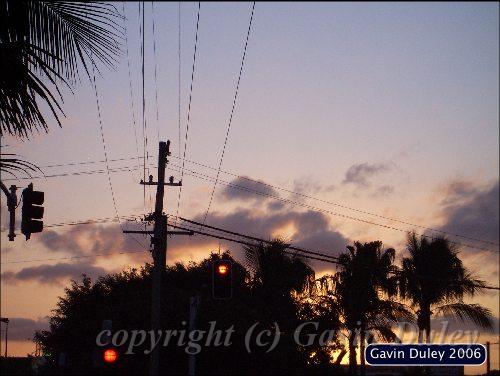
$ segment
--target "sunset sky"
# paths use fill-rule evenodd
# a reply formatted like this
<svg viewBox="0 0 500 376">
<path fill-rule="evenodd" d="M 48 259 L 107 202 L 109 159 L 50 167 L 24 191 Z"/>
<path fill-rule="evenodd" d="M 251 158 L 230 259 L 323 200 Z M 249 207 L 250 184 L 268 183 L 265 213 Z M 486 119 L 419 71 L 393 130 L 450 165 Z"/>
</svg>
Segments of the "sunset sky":
<svg viewBox="0 0 500 376">
<path fill-rule="evenodd" d="M 480 242 L 450 235 L 450 240 L 468 244 L 460 247 L 464 265 L 489 283 L 498 287 L 499 283 L 499 3 L 257 3 L 236 105 L 219 179 L 293 201 L 287 203 L 218 184 L 206 223 L 261 237 L 281 236 L 295 244 L 336 255 L 354 241 L 380 240 L 397 250 L 398 263 L 404 252 L 406 231 L 436 235 L 433 229 L 484 241 Z M 49 227 L 26 242 L 20 234 L 12 243 L 7 238 L 8 215 L 2 194 L 1 273 L 1 316 L 11 318 L 9 354 L 24 355 L 35 348 L 27 339 L 35 328 L 46 327 L 46 319 L 71 279 L 85 273 L 93 277 L 150 262 L 150 253 L 130 237 L 122 234 L 118 223 Z M 16 153 L 41 167 L 47 178 L 15 180 L 4 174 L 1 181 L 24 188 L 32 180 L 36 190 L 45 191 L 45 225 L 116 216 L 105 166 L 94 88 L 83 72 L 73 94 L 65 90 L 62 129 L 51 119 L 50 132 L 37 134 L 23 142 L 3 136 L 2 152 Z M 201 8 L 186 158 L 217 169 L 230 117 L 252 3 L 201 3 Z M 166 173 L 180 179 L 178 156 L 184 146 L 198 3 L 181 3 L 181 146 L 178 127 L 178 3 L 165 3 L 145 4 L 145 91 L 148 149 L 152 165 L 157 163 L 158 140 L 171 140 L 172 159 Z M 110 169 L 131 167 L 111 174 L 111 181 L 120 217 L 150 212 L 155 190 L 146 190 L 146 201 L 139 183 L 144 171 L 137 167 L 136 137 L 140 158 L 143 154 L 141 64 L 138 3 L 126 3 L 125 8 L 131 78 L 129 82 L 125 45 L 114 71 L 100 65 L 97 86 L 108 159 Z M 239 246 L 199 236 L 168 239 L 168 262 L 200 260 L 219 248 L 231 250 L 237 259 L 242 255 Z M 179 215 L 203 220 L 214 183 L 185 173 Z M 491 291 L 473 300 L 490 308 L 496 318 L 495 332 L 481 335 L 479 342 L 498 337 L 499 291 Z M 165 211 L 175 215 L 179 188 L 166 188 Z M 186 161 L 186 169 L 215 177 L 217 171 Z M 249 177 L 278 187 L 320 199 L 316 200 L 242 179 L 234 175 Z M 333 272 L 332 265 L 312 262 L 317 273 Z M 124 251 L 136 253 L 68 259 L 72 257 Z M 49 177 L 53 175 L 96 170 L 102 173 Z M 498 368 L 498 346 L 493 347 L 493 368 Z M 136 239 L 148 247 L 150 240 L 136 235 Z M 122 220 L 122 228 L 138 227 Z M 133 89 L 134 114 L 129 87 Z M 156 46 L 156 61 L 153 55 L 153 40 Z M 155 39 L 151 30 L 154 15 Z M 155 99 L 155 86 L 158 92 L 158 108 Z"/>
</svg>

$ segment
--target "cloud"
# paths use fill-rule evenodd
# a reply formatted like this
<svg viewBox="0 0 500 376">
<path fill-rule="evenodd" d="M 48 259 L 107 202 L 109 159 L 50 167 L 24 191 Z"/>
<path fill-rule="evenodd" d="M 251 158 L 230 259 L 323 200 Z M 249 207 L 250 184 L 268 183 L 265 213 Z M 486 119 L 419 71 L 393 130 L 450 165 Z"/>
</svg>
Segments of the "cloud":
<svg viewBox="0 0 500 376">
<path fill-rule="evenodd" d="M 319 212 L 300 210 L 280 201 L 270 200 L 263 206 L 252 205 L 251 208 L 236 208 L 229 212 L 214 212 L 210 214 L 207 224 L 265 239 L 282 236 L 294 244 L 328 253 L 337 254 L 345 249 L 348 239 L 333 227 L 329 216 Z M 119 259 L 122 266 L 152 261 L 148 249 L 149 243 L 143 241 L 144 246 L 138 245 L 131 235 L 124 235 L 119 224 L 90 224 L 53 229 L 47 229 L 36 238 L 35 242 L 51 252 L 55 252 L 77 257 L 94 255 L 98 253 L 111 253 L 106 259 Z M 111 271 L 94 265 L 98 259 L 90 257 L 77 263 L 69 261 L 53 265 L 30 266 L 17 271 L 5 271 L 1 276 L 6 282 L 13 283 L 28 281 L 35 281 L 39 283 L 59 285 L 71 278 L 79 279 L 82 273 L 94 276 L 105 274 Z M 241 248 L 238 244 L 200 235 L 193 236 L 174 236 L 168 238 L 168 262 L 198 260 L 208 256 L 211 251 L 216 251 L 219 244 L 223 243 L 237 255 L 242 256 Z M 234 194 L 227 189 L 224 194 L 231 195 L 231 199 L 242 199 L 248 192 Z M 120 252 L 126 253 L 127 262 L 123 262 L 123 257 L 111 255 Z M 139 224 L 124 225 L 129 229 L 140 229 Z M 193 219 L 202 222 L 204 213 L 200 213 Z M 267 189 L 268 193 L 277 194 L 273 189 Z M 241 183 L 237 178 L 232 182 Z M 330 263 L 323 266 L 331 267 Z"/>
<path fill-rule="evenodd" d="M 277 196 L 279 195 L 276 190 L 269 186 L 262 180 L 251 180 L 247 177 L 243 176 L 232 180 L 230 184 L 237 185 L 244 188 L 243 189 L 235 188 L 228 186 L 224 188 L 221 192 L 221 196 L 227 200 L 251 200 L 255 201 L 260 200 L 265 200 L 267 199 L 266 195 L 272 195 Z M 255 195 L 255 191 L 262 193 L 262 195 L 256 194 Z"/>
<path fill-rule="evenodd" d="M 73 263 L 59 263 L 52 265 L 46 264 L 24 268 L 17 272 L 9 271 L 3 272 L 1 276 L 3 282 L 12 284 L 16 284 L 20 282 L 36 282 L 41 284 L 61 286 L 70 279 L 79 280 L 83 273 L 94 279 L 109 272 L 101 267 L 95 266 L 85 261 Z"/>
<path fill-rule="evenodd" d="M 272 201 L 268 203 L 267 208 L 270 211 L 278 211 L 283 209 L 287 206 L 286 205 L 283 201 Z"/>
<path fill-rule="evenodd" d="M 9 323 L 8 336 L 9 340 L 16 340 L 21 341 L 29 339 L 32 339 L 35 331 L 40 330 L 48 329 L 49 325 L 48 318 L 40 318 L 36 320 L 25 318 L 13 317 L 15 318 L 9 318 Z"/>
<path fill-rule="evenodd" d="M 321 192 L 330 192 L 335 190 L 337 188 L 333 184 L 325 186 L 321 185 L 319 182 L 315 181 L 313 177 L 309 176 L 293 180 L 293 191 L 302 194 L 317 194 Z"/>
<path fill-rule="evenodd" d="M 389 171 L 393 169 L 393 165 L 389 163 L 379 163 L 377 164 L 363 163 L 352 165 L 346 172 L 344 177 L 343 184 L 352 184 L 358 187 L 370 187 L 371 185 L 370 179 L 376 175 L 385 172 Z"/>
<path fill-rule="evenodd" d="M 469 182 L 454 182 L 449 185 L 445 191 L 446 196 L 441 203 L 443 207 L 442 213 L 445 218 L 445 222 L 439 229 L 446 232 L 453 233 L 497 243 L 499 242 L 499 181 L 487 187 L 478 187 Z"/>
<path fill-rule="evenodd" d="M 373 194 L 374 197 L 388 196 L 394 193 L 394 187 L 390 185 L 385 185 L 381 186 L 376 189 L 375 190 Z"/>
<path fill-rule="evenodd" d="M 123 235 L 121 226 L 117 224 L 107 225 L 95 224 L 93 225 L 84 225 L 71 227 L 63 231 L 45 230 L 37 237 L 37 241 L 49 250 L 55 252 L 63 252 L 67 254 L 79 256 L 105 252 L 124 252 L 137 250 L 138 246 L 132 235 Z M 133 224 L 126 227 L 135 228 L 139 225 Z"/>
<path fill-rule="evenodd" d="M 257 213 L 253 210 L 241 208 L 227 214 L 214 212 L 210 216 L 208 224 L 233 231 L 265 239 L 270 239 L 283 232 L 287 226 L 291 226 L 296 230 L 293 235 L 286 239 L 295 245 L 309 248 L 333 255 L 337 255 L 344 250 L 349 241 L 344 235 L 334 229 L 328 218 L 325 214 L 314 211 L 285 211 L 265 213 Z M 318 269 L 331 268 L 331 264 L 320 263 L 314 261 L 310 263 Z M 199 221 L 202 218 L 195 218 Z M 238 245 L 236 249 L 241 249 Z"/>
<path fill-rule="evenodd" d="M 7 247 L 2 247 L 1 251 L 2 255 L 4 255 L 13 251 L 14 249 L 13 247 L 5 246 Z"/>
</svg>

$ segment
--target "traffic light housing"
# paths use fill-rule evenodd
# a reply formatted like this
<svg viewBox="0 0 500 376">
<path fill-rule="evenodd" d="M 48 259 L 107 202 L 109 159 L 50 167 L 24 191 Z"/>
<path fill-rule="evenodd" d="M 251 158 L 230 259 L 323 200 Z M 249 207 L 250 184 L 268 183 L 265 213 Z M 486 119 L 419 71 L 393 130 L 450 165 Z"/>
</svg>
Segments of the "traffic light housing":
<svg viewBox="0 0 500 376">
<path fill-rule="evenodd" d="M 118 359 L 118 351 L 113 348 L 108 348 L 103 351 L 103 361 L 106 363 L 110 364 L 115 363 Z"/>
<path fill-rule="evenodd" d="M 23 190 L 22 195 L 23 204 L 22 207 L 22 213 L 21 232 L 26 236 L 26 240 L 28 240 L 32 233 L 42 232 L 43 228 L 43 223 L 44 207 L 42 206 L 44 202 L 44 192 L 33 190 L 33 185 L 31 182 L 28 187 Z"/>
<path fill-rule="evenodd" d="M 212 266 L 212 294 L 214 299 L 228 299 L 232 298 L 233 289 L 232 274 L 232 262 L 229 260 L 214 260 Z"/>
</svg>

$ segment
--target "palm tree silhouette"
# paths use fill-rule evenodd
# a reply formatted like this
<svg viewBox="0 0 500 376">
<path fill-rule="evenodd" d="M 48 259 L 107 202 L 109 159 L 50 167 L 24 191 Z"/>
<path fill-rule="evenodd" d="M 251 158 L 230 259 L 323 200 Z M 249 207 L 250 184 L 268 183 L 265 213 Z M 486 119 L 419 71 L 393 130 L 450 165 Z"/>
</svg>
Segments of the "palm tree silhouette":
<svg viewBox="0 0 500 376">
<path fill-rule="evenodd" d="M 390 327 L 400 319 L 411 321 L 413 317 L 406 307 L 401 303 L 394 301 L 393 297 L 397 294 L 397 267 L 393 264 L 395 257 L 395 250 L 391 248 L 383 250 L 381 241 L 376 241 L 363 244 L 355 241 L 354 246 L 347 246 L 348 252 L 339 255 L 339 269 L 331 279 L 333 284 L 332 292 L 337 303 L 337 308 L 344 321 L 344 327 L 349 333 L 349 374 L 356 374 L 357 362 L 356 356 L 357 338 L 359 332 L 361 360 L 361 373 L 365 373 L 365 365 L 364 350 L 366 341 L 372 341 L 375 335 L 386 341 L 393 341 L 398 339 Z"/>
<path fill-rule="evenodd" d="M 485 282 L 474 277 L 471 272 L 466 269 L 458 256 L 458 250 L 444 237 L 436 238 L 430 241 L 426 238 L 418 239 L 415 233 L 409 233 L 407 241 L 407 250 L 410 256 L 403 258 L 399 284 L 401 297 L 409 300 L 416 311 L 419 331 L 419 342 L 422 342 L 424 336 L 427 343 L 430 343 L 431 315 L 448 315 L 464 321 L 469 320 L 483 328 L 492 328 L 492 318 L 490 310 L 478 304 L 467 304 L 462 299 L 467 296 L 471 297 L 481 291 L 481 286 L 485 286 Z"/>
<path fill-rule="evenodd" d="M 99 2 L 84 3 L 64 1 L 46 1 L 2 0 L 0 7 L 0 130 L 20 138 L 27 138 L 34 130 L 48 130 L 48 124 L 44 114 L 44 109 L 51 113 L 57 123 L 61 125 L 59 117 L 63 113 L 61 105 L 62 99 L 60 88 L 61 84 L 70 87 L 79 79 L 78 68 L 81 63 L 88 75 L 88 65 L 99 61 L 110 67 L 113 67 L 120 50 L 119 39 L 123 33 L 116 21 L 120 16 L 113 5 Z"/>
<path fill-rule="evenodd" d="M 260 325 L 268 329 L 275 328 L 276 322 L 281 333 L 292 333 L 297 327 L 301 321 L 300 313 L 301 299 L 308 296 L 315 285 L 315 274 L 313 269 L 299 256 L 287 251 L 288 244 L 278 238 L 269 243 L 262 243 L 245 247 L 246 267 L 250 272 L 249 285 L 254 307 L 258 314 Z M 278 348 L 268 354 L 261 354 L 259 361 L 265 360 L 265 372 L 271 374 L 281 374 L 295 372 L 307 361 L 307 355 L 295 342 L 292 335 L 284 335 L 280 340 Z"/>
<path fill-rule="evenodd" d="M 246 266 L 251 273 L 251 279 L 250 283 L 255 294 L 259 295 L 269 314 L 269 321 L 279 320 L 286 324 L 293 322 L 296 318 L 294 312 L 297 312 L 298 299 L 296 298 L 308 292 L 309 288 L 314 286 L 315 275 L 313 270 L 301 257 L 286 252 L 288 244 L 279 239 L 275 239 L 271 243 L 267 244 L 262 243 L 245 247 Z"/>
</svg>

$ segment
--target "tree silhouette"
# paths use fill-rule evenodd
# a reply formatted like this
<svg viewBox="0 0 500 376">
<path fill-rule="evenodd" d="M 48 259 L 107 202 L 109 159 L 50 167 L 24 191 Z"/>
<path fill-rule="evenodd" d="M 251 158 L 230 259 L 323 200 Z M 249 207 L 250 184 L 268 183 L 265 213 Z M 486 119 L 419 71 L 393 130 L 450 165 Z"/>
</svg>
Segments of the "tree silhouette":
<svg viewBox="0 0 500 376">
<path fill-rule="evenodd" d="M 490 310 L 478 304 L 467 304 L 462 299 L 467 296 L 472 297 L 481 291 L 481 286 L 485 286 L 485 282 L 476 278 L 471 272 L 467 270 L 458 256 L 458 250 L 444 237 L 435 238 L 431 242 L 425 238 L 418 239 L 415 233 L 409 233 L 407 242 L 408 257 L 403 258 L 400 282 L 400 294 L 404 299 L 408 299 L 416 310 L 419 333 L 419 341 L 421 343 L 425 332 L 426 342 L 430 342 L 431 315 L 448 315 L 463 320 L 469 320 L 483 328 L 492 328 L 492 322 Z"/>
<path fill-rule="evenodd" d="M 357 374 L 357 360 L 356 356 L 357 336 L 359 332 L 362 374 L 365 368 L 364 350 L 366 339 L 366 333 L 371 332 L 384 340 L 393 341 L 397 337 L 391 329 L 392 325 L 401 319 L 412 320 L 412 316 L 404 305 L 393 300 L 397 292 L 397 284 L 398 280 L 395 274 L 397 267 L 393 264 L 395 256 L 395 249 L 382 250 L 382 242 L 376 241 L 363 244 L 355 241 L 354 246 L 347 246 L 348 252 L 339 255 L 339 269 L 332 278 L 328 275 L 321 280 L 324 291 L 333 296 L 331 300 L 332 312 L 336 311 L 343 319 L 343 327 L 349 331 L 349 374 Z"/>
<path fill-rule="evenodd" d="M 81 63 L 88 75 L 88 65 L 99 61 L 110 67 L 114 65 L 120 49 L 118 41 L 122 33 L 116 19 L 120 16 L 113 5 L 100 2 L 83 3 L 63 1 L 46 1 L 2 0 L 0 7 L 0 130 L 20 138 L 27 138 L 35 130 L 48 130 L 48 123 L 43 113 L 45 108 L 49 111 L 59 125 L 62 108 L 61 84 L 70 87 L 76 82 L 79 76 L 78 67 Z"/>
<path fill-rule="evenodd" d="M 266 372 L 282 373 L 283 369 L 275 365 L 284 364 L 294 365 L 297 370 L 304 362 L 321 368 L 331 363 L 331 352 L 338 349 L 342 346 L 336 336 L 328 343 L 319 343 L 319 338 L 307 347 L 297 347 L 293 334 L 296 329 L 302 322 L 312 321 L 318 324 L 318 328 L 304 327 L 301 333 L 301 338 L 328 330 L 337 330 L 341 327 L 337 316 L 331 315 L 323 301 L 311 301 L 311 295 L 316 287 L 314 270 L 300 256 L 286 252 L 289 244 L 279 239 L 274 239 L 271 243 L 267 244 L 262 243 L 251 246 L 245 246 L 246 266 L 250 272 L 250 278 L 249 283 L 256 307 L 260 312 L 259 319 L 264 325 L 272 326 L 274 322 L 279 323 L 279 329 L 285 333 L 279 344 L 288 350 L 264 356 L 269 359 Z"/>
<path fill-rule="evenodd" d="M 197 330 L 209 330 L 211 321 L 215 321 L 217 328 L 225 329 L 232 326 L 235 330 L 229 347 L 202 346 L 202 350 L 196 357 L 197 369 L 206 374 L 301 374 L 317 366 L 309 361 L 311 351 L 322 351 L 322 346 L 314 346 L 306 351 L 292 341 L 290 328 L 295 328 L 301 320 L 316 319 L 314 315 L 305 315 L 306 311 L 299 311 L 300 306 L 295 299 L 286 297 L 290 292 L 290 285 L 272 284 L 265 287 L 240 264 L 232 259 L 228 251 L 221 254 L 213 253 L 201 262 L 168 266 L 165 273 L 161 319 L 162 328 L 177 330 L 187 329 L 185 324 L 189 316 L 189 301 L 191 296 L 200 296 L 200 304 L 197 316 Z M 92 366 L 92 357 L 96 355 L 96 336 L 101 330 L 103 319 L 112 320 L 113 333 L 119 330 L 149 329 L 151 298 L 151 267 L 147 265 L 139 270 L 134 269 L 102 277 L 93 283 L 87 276 L 80 282 L 73 281 L 60 299 L 50 319 L 50 330 L 37 333 L 36 338 L 42 345 L 44 352 L 52 354 L 52 365 L 47 368 L 48 373 L 59 372 L 55 361 L 60 353 L 65 353 L 67 361 L 66 373 L 96 373 L 96 368 Z M 233 261 L 233 298 L 226 300 L 213 300 L 211 294 L 211 281 L 212 261 L 221 258 Z M 258 330 L 269 329 L 276 322 L 283 333 L 277 348 L 267 354 L 266 349 L 254 348 L 250 354 L 246 349 L 244 337 L 250 327 L 259 322 Z M 187 355 L 182 347 L 174 343 L 161 349 L 162 373 L 183 374 L 187 372 Z M 142 374 L 148 369 L 149 359 L 142 351 L 149 347 L 145 345 L 136 349 L 135 355 L 122 355 L 116 371 L 123 374 Z M 298 261 L 286 255 L 290 265 L 298 265 Z M 270 303 L 269 294 L 279 300 Z M 283 274 L 281 281 L 290 281 Z M 278 264 L 269 268 L 274 269 Z"/>
</svg>

